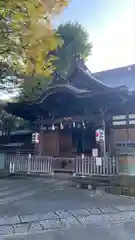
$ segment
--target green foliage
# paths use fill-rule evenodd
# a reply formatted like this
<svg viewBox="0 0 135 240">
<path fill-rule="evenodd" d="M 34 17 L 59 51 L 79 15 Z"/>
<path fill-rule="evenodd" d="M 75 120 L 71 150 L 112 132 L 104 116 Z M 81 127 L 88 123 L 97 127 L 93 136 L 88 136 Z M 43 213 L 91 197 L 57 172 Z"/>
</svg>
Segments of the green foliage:
<svg viewBox="0 0 135 240">
<path fill-rule="evenodd" d="M 12 114 L 8 114 L 3 110 L 1 110 L 0 115 L 0 130 L 2 131 L 2 135 L 6 135 L 4 134 L 8 135 L 11 131 L 12 129 L 13 131 L 16 127 L 16 117 L 11 115 Z"/>
<path fill-rule="evenodd" d="M 56 51 L 52 51 L 55 56 L 55 58 L 53 58 L 53 64 L 55 69 L 65 75 L 71 67 L 73 60 L 73 58 L 76 53 L 81 55 L 81 56 L 85 61 L 87 58 L 91 53 L 92 45 L 90 41 L 89 40 L 89 36 L 86 30 L 78 23 L 70 23 L 70 22 L 63 25 L 60 25 L 57 30 L 56 33 L 61 39 L 63 44 L 59 47 L 58 47 Z M 32 79 L 28 76 L 29 80 L 25 79 L 24 80 L 22 86 L 22 90 L 20 98 L 21 100 L 26 99 L 30 99 L 41 94 L 50 80 L 51 79 L 49 75 L 47 76 L 38 76 Z M 32 86 L 31 84 L 32 81 Z"/>
<path fill-rule="evenodd" d="M 89 35 L 86 29 L 83 28 L 80 24 L 76 22 L 76 23 L 69 22 L 63 25 L 62 23 L 59 27 L 58 26 L 57 33 L 63 41 L 64 43 L 62 46 L 58 47 L 55 54 L 57 58 L 54 62 L 54 66 L 55 65 L 57 70 L 61 72 L 67 73 L 70 68 L 72 63 L 73 57 L 76 53 L 80 55 L 85 61 L 91 53 L 92 48 L 92 44 L 89 39 Z"/>
<path fill-rule="evenodd" d="M 12 115 L 13 114 L 8 114 L 5 110 L 1 109 L 0 114 L 0 130 L 2 133 L 2 135 L 9 135 L 11 131 L 22 129 L 31 129 L 32 127 L 32 123 L 29 121 L 27 121 Z"/>
</svg>

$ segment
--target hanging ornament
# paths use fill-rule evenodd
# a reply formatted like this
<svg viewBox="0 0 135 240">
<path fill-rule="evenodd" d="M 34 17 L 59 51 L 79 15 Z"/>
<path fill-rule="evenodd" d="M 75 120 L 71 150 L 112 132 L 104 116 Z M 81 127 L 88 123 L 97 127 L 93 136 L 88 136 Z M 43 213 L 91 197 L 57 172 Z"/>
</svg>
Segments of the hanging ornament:
<svg viewBox="0 0 135 240">
<path fill-rule="evenodd" d="M 82 125 L 85 130 L 86 127 L 84 121 L 82 121 Z"/>
<path fill-rule="evenodd" d="M 76 126 L 75 121 L 73 121 L 73 126 L 75 129 Z"/>
<path fill-rule="evenodd" d="M 60 125 L 60 129 L 63 130 L 64 128 L 63 124 L 61 123 Z"/>
<path fill-rule="evenodd" d="M 52 126 L 52 129 L 54 132 L 55 128 L 54 123 Z"/>
</svg>

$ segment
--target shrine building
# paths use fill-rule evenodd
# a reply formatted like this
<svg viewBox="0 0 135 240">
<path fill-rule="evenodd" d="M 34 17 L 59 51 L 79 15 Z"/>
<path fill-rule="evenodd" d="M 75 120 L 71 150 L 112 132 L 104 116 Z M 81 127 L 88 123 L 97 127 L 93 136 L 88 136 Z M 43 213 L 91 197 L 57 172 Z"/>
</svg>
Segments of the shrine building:
<svg viewBox="0 0 135 240">
<path fill-rule="evenodd" d="M 41 96 L 30 101 L 26 101 L 17 103 L 9 103 L 4 107 L 7 112 L 22 118 L 33 122 L 35 126 L 34 131 L 40 135 L 38 144 L 35 144 L 35 150 L 36 154 L 51 156 L 67 157 L 71 157 L 79 155 L 83 153 L 88 156 L 92 156 L 92 149 L 98 149 L 99 156 L 106 154 L 110 155 L 131 154 L 135 153 L 135 108 L 134 110 L 135 95 L 134 91 L 130 91 L 125 87 L 116 86 L 115 83 L 112 87 L 107 80 L 103 82 L 103 75 L 100 82 L 100 73 L 92 74 L 80 57 L 77 57 L 71 69 L 65 78 L 62 78 L 59 73 L 55 73 L 52 80 L 44 91 Z M 96 129 L 102 129 L 105 134 L 105 144 L 101 141 L 96 141 Z"/>
</svg>

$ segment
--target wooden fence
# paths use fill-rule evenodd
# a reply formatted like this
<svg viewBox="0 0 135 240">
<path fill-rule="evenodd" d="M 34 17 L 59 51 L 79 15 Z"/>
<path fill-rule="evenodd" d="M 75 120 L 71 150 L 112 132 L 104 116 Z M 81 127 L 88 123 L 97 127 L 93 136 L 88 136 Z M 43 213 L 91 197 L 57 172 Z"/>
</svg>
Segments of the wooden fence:
<svg viewBox="0 0 135 240">
<path fill-rule="evenodd" d="M 58 158 L 47 156 L 42 156 L 14 155 L 7 155 L 6 158 L 5 167 L 11 172 L 18 173 L 16 172 L 29 173 L 46 173 L 51 174 L 58 171 L 65 172 L 71 172 L 75 175 L 85 176 L 94 175 L 103 175 L 110 176 L 118 174 L 118 165 L 117 158 L 113 157 L 101 158 L 83 157 L 67 158 Z"/>
</svg>

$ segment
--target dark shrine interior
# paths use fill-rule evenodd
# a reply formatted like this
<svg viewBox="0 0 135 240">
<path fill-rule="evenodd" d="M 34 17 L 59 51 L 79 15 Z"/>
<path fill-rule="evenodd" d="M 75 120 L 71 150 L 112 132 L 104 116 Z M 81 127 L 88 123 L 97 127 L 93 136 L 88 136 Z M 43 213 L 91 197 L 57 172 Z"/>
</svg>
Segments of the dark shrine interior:
<svg viewBox="0 0 135 240">
<path fill-rule="evenodd" d="M 91 155 L 92 154 L 92 150 L 93 148 L 97 148 L 97 145 L 95 137 L 95 128 L 91 127 L 91 128 L 89 127 L 85 129 L 83 128 L 73 128 L 72 131 L 72 149 L 73 149 L 75 153 L 79 153 L 80 154 L 82 153 Z"/>
</svg>

